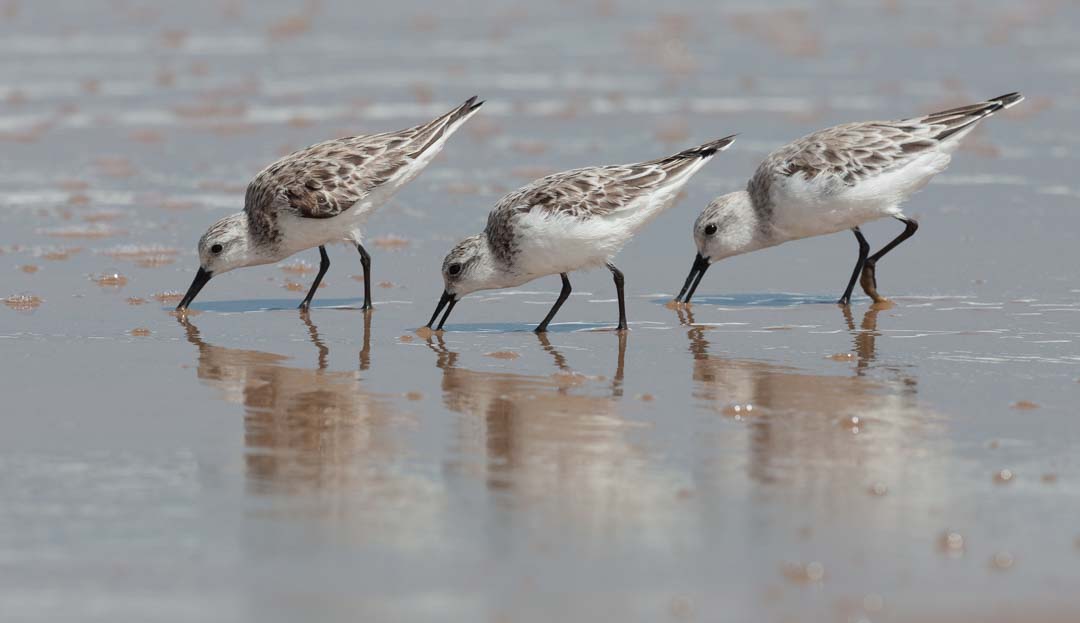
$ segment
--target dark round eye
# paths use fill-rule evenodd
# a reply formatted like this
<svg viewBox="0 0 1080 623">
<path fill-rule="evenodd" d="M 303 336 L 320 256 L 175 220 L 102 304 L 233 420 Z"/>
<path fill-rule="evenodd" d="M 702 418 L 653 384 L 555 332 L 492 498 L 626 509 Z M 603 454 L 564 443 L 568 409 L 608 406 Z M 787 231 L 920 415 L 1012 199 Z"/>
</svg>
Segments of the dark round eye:
<svg viewBox="0 0 1080 623">
<path fill-rule="evenodd" d="M 714 224 L 710 224 L 705 227 L 704 231 L 705 235 L 710 236 L 716 233 L 718 227 Z"/>
<path fill-rule="evenodd" d="M 210 250 L 214 254 L 218 254 L 222 252 L 223 248 L 224 247 L 220 244 L 213 244 Z"/>
<path fill-rule="evenodd" d="M 447 273 L 452 276 L 460 273 L 462 268 L 461 264 L 456 263 L 450 265 L 447 269 Z"/>
</svg>

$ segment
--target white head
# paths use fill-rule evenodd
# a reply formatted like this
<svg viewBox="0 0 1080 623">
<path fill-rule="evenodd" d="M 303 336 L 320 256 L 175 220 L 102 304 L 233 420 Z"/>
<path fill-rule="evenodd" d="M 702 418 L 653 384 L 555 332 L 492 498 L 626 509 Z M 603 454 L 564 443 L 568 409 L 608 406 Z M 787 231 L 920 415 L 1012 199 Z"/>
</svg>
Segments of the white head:
<svg viewBox="0 0 1080 623">
<path fill-rule="evenodd" d="M 762 236 L 758 217 L 748 192 L 738 191 L 718 197 L 711 202 L 695 221 L 693 231 L 697 254 L 693 267 L 676 301 L 688 303 L 708 267 L 716 261 L 755 250 L 769 245 Z"/>
<path fill-rule="evenodd" d="M 436 330 L 441 329 L 457 301 L 467 294 L 481 290 L 501 288 L 517 284 L 506 271 L 500 267 L 484 234 L 477 234 L 461 241 L 447 254 L 442 265 L 442 273 L 444 281 L 444 292 L 436 310 L 427 326 L 430 328 L 443 307 L 450 304 Z"/>
<path fill-rule="evenodd" d="M 252 256 L 247 217 L 244 213 L 236 213 L 220 220 L 210 227 L 199 240 L 198 249 L 200 267 L 186 295 L 177 308 L 179 310 L 186 309 L 202 288 L 212 277 L 240 267 L 263 263 Z"/>
</svg>

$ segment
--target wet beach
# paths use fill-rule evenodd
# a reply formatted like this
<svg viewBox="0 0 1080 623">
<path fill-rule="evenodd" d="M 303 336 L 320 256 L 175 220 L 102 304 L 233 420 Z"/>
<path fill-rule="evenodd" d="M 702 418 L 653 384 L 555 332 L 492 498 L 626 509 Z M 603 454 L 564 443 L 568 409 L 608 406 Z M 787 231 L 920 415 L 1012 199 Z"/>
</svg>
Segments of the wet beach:
<svg viewBox="0 0 1080 623">
<path fill-rule="evenodd" d="M 95 0 L 80 2 L 0 2 L 0 392 L 0 617 L 5 621 L 585 620 L 816 621 L 1069 621 L 1079 619 L 1080 513 L 1078 202 L 1079 6 L 1069 1 L 941 3 L 918 0 L 741 3 L 505 2 L 151 2 Z M 874 305 L 859 292 L 849 310 L 835 305 L 858 251 L 849 233 L 806 240 L 723 261 L 709 270 L 690 309 L 668 309 L 694 256 L 690 224 L 712 197 L 741 187 L 771 148 L 832 123 L 909 116 L 1016 91 L 1028 101 L 981 124 L 944 172 L 905 206 L 922 227 L 878 266 L 879 287 L 893 305 Z M 607 270 L 572 275 L 575 290 L 544 338 L 530 333 L 559 293 L 558 277 L 462 299 L 441 336 L 417 336 L 443 291 L 438 265 L 454 241 L 478 231 L 499 196 L 541 175 L 578 166 L 645 160 L 737 131 L 740 139 L 695 177 L 683 198 L 622 251 L 631 331 L 617 335 L 615 292 Z M 328 248 L 332 264 L 308 316 L 295 310 L 318 268 L 318 251 L 213 279 L 183 319 L 171 313 L 197 267 L 195 243 L 208 224 L 242 207 L 245 183 L 272 159 L 326 138 L 402 128 L 432 118 L 475 93 L 488 101 L 428 168 L 368 222 L 376 310 L 363 314 L 360 256 L 344 244 Z M 875 248 L 903 230 L 897 222 L 877 222 L 862 228 Z"/>
</svg>

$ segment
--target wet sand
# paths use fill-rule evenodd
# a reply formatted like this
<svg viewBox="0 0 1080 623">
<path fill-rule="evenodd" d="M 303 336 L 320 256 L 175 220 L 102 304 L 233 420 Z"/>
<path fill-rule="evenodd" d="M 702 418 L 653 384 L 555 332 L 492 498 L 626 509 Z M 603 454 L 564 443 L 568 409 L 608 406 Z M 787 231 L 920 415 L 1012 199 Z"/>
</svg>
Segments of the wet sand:
<svg viewBox="0 0 1080 623">
<path fill-rule="evenodd" d="M 1080 8 L 1057 2 L 949 4 L 899 0 L 732 6 L 693 2 L 674 8 L 612 2 L 536 4 L 403 2 L 385 9 L 340 2 L 197 3 L 186 7 L 134 2 L 0 3 L 0 387 L 5 400 L 0 448 L 0 611 L 5 621 L 469 620 L 1063 621 L 1080 619 L 1075 583 L 1080 574 L 1080 429 L 1075 420 L 1080 377 L 1076 169 Z M 709 271 L 691 309 L 666 308 L 694 258 L 689 225 L 712 196 L 741 187 L 769 148 L 835 122 L 915 114 L 1016 90 L 1029 101 L 985 123 L 942 175 L 906 206 L 922 228 L 878 266 L 878 284 L 894 305 L 835 307 L 858 250 L 850 234 L 803 241 L 722 262 Z M 615 295 L 606 270 L 572 276 L 574 291 L 545 340 L 530 333 L 558 293 L 557 277 L 462 300 L 442 335 L 417 336 L 442 293 L 438 265 L 453 241 L 479 230 L 498 196 L 544 173 L 589 164 L 642 160 L 734 131 L 741 139 L 697 176 L 684 198 L 622 252 L 631 332 L 617 336 Z M 183 320 L 169 313 L 196 269 L 195 241 L 209 223 L 241 207 L 246 180 L 276 156 L 328 137 L 406 127 L 475 94 L 489 102 L 430 167 L 370 221 L 376 311 L 362 314 L 359 256 L 346 246 L 330 247 L 332 265 L 309 316 L 294 310 L 313 275 L 317 252 L 213 279 Z M 863 228 L 875 248 L 901 231 L 896 223 Z"/>
</svg>

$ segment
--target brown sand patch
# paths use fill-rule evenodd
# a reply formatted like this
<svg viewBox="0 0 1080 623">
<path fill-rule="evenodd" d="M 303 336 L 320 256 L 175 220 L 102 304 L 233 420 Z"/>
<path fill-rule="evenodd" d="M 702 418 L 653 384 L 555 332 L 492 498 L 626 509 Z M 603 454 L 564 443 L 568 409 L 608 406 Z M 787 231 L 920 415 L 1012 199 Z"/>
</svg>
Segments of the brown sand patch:
<svg viewBox="0 0 1080 623">
<path fill-rule="evenodd" d="M 413 336 L 407 335 L 401 335 L 398 339 L 400 342 L 409 343 L 413 342 Z"/>
<path fill-rule="evenodd" d="M 826 358 L 835 361 L 846 362 L 855 359 L 854 353 L 838 353 L 827 356 Z"/>
<path fill-rule="evenodd" d="M 112 156 L 102 156 L 95 159 L 94 163 L 100 174 L 108 177 L 121 178 L 132 177 L 135 173 L 135 169 L 132 163 L 126 157 Z"/>
<path fill-rule="evenodd" d="M 52 261 L 61 261 L 69 259 L 73 255 L 82 251 L 84 249 L 77 247 L 72 248 L 55 249 L 41 253 L 41 258 Z"/>
<path fill-rule="evenodd" d="M 151 331 L 146 328 L 134 328 L 130 330 L 130 335 L 137 337 L 145 337 L 151 335 Z"/>
<path fill-rule="evenodd" d="M 107 222 L 119 219 L 121 217 L 125 215 L 124 211 L 112 209 L 114 210 L 96 210 L 82 215 L 82 219 L 87 222 L 95 223 L 98 222 Z"/>
<path fill-rule="evenodd" d="M 91 201 L 91 197 L 84 193 L 72 193 L 67 200 L 68 205 L 88 205 Z"/>
<path fill-rule="evenodd" d="M 184 293 L 177 291 L 164 291 L 152 295 L 152 298 L 163 304 L 178 303 L 183 299 Z"/>
<path fill-rule="evenodd" d="M 15 295 L 7 297 L 3 302 L 10 308 L 20 311 L 27 311 L 35 309 L 41 305 L 42 299 L 33 295 Z"/>
<path fill-rule="evenodd" d="M 1025 400 L 1021 400 L 1017 402 L 1012 404 L 1011 408 L 1018 410 L 1032 410 L 1040 408 L 1039 404 L 1029 401 Z"/>
<path fill-rule="evenodd" d="M 432 336 L 437 335 L 435 331 L 428 327 L 424 326 L 419 328 L 415 330 L 415 334 L 422 339 L 426 340 L 431 338 Z"/>
<path fill-rule="evenodd" d="M 287 280 L 283 285 L 284 288 L 290 291 L 299 292 L 304 291 L 304 285 L 290 280 Z"/>
<path fill-rule="evenodd" d="M 423 393 L 416 391 L 410 391 L 405 394 L 406 399 L 410 401 L 419 401 L 423 399 Z"/>
<path fill-rule="evenodd" d="M 29 274 L 33 274 L 39 271 L 40 268 L 36 265 L 31 264 L 21 265 L 20 270 L 23 272 Z"/>
<path fill-rule="evenodd" d="M 784 578 L 791 582 L 801 584 L 816 583 L 822 581 L 825 576 L 825 568 L 823 564 L 817 561 L 806 563 L 785 563 L 781 568 L 781 573 Z"/>
<path fill-rule="evenodd" d="M 148 303 L 148 300 L 138 297 L 130 297 L 125 300 L 129 305 L 136 306 L 142 305 Z"/>
<path fill-rule="evenodd" d="M 393 282 L 387 281 L 379 281 L 377 286 L 384 289 L 391 289 L 397 287 Z M 362 276 L 361 279 L 362 281 Z"/>
<path fill-rule="evenodd" d="M 87 225 L 77 225 L 64 227 L 44 229 L 40 229 L 35 233 L 52 237 L 65 238 L 98 239 L 124 235 L 128 232 L 100 223 L 92 223 Z"/>
<path fill-rule="evenodd" d="M 390 234 L 375 238 L 372 242 L 377 248 L 384 249 L 400 249 L 409 246 L 410 242 L 409 240 L 401 236 Z"/>
<path fill-rule="evenodd" d="M 486 353 L 485 356 L 497 359 L 504 360 L 514 360 L 519 358 L 521 354 L 511 351 L 496 351 L 494 352 Z"/>
<path fill-rule="evenodd" d="M 92 279 L 100 286 L 105 287 L 121 287 L 127 284 L 128 280 L 126 277 L 118 273 L 107 273 L 96 276 Z"/>
<path fill-rule="evenodd" d="M 62 180 L 57 183 L 58 188 L 68 192 L 79 192 L 87 190 L 90 186 L 89 183 L 83 180 L 78 180 L 70 179 L 68 180 Z"/>
<path fill-rule="evenodd" d="M 284 272 L 289 274 L 302 275 L 314 272 L 315 267 L 306 261 L 299 260 L 289 264 L 280 265 L 279 269 Z"/>
</svg>

